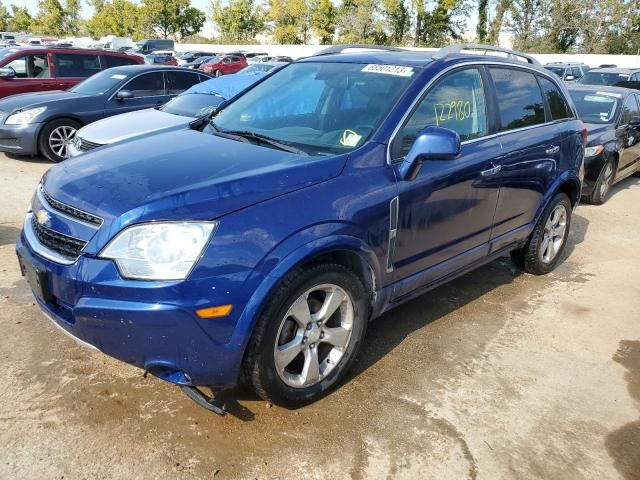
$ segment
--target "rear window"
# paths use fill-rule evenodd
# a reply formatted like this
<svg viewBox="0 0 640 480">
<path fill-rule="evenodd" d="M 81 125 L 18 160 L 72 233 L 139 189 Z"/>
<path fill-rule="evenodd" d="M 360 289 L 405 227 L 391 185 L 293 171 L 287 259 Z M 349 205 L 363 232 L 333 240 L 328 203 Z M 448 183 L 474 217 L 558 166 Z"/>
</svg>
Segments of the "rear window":
<svg viewBox="0 0 640 480">
<path fill-rule="evenodd" d="M 553 67 L 545 66 L 544 68 L 549 71 L 553 73 L 561 78 L 563 78 L 565 70 L 565 68 L 561 67 Z"/>
<path fill-rule="evenodd" d="M 99 56 L 94 54 L 93 55 L 89 54 L 56 53 L 54 56 L 55 77 L 67 77 L 84 78 L 89 77 L 101 70 L 99 60 Z"/>
<path fill-rule="evenodd" d="M 545 123 L 544 103 L 540 88 L 533 73 L 515 69 L 499 68 L 490 68 L 496 92 L 499 92 L 498 98 L 498 104 L 500 120 L 500 131 L 515 129 Z"/>
<path fill-rule="evenodd" d="M 563 95 L 555 84 L 549 80 L 541 77 L 539 77 L 541 87 L 550 111 L 551 120 L 560 120 L 569 118 L 573 118 L 573 114 L 566 100 Z"/>
</svg>

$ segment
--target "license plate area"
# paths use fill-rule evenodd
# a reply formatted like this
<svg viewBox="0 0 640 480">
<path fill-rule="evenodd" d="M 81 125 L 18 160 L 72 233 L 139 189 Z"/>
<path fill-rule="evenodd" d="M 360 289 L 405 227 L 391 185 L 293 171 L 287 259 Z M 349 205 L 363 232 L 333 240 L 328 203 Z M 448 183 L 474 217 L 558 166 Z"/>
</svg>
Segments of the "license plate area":
<svg viewBox="0 0 640 480">
<path fill-rule="evenodd" d="M 49 281 L 49 277 L 46 271 L 42 271 L 30 263 L 26 261 L 18 254 L 18 259 L 22 276 L 24 276 L 35 296 L 46 302 L 51 303 L 53 299 L 50 288 Z"/>
</svg>

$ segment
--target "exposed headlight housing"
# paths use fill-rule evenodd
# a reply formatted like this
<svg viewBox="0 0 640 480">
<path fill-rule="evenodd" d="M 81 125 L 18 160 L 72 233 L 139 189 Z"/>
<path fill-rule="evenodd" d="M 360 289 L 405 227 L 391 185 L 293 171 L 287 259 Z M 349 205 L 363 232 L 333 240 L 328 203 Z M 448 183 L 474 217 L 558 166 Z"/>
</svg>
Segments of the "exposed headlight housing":
<svg viewBox="0 0 640 480">
<path fill-rule="evenodd" d="M 20 111 L 12 114 L 6 119 L 5 124 L 10 125 L 22 125 L 32 123 L 35 118 L 46 110 L 46 107 L 40 107 L 36 108 L 30 109 Z"/>
<path fill-rule="evenodd" d="M 586 147 L 584 153 L 585 157 L 593 157 L 598 155 L 604 150 L 604 146 L 602 145 L 598 145 L 596 146 Z"/>
<path fill-rule="evenodd" d="M 160 222 L 135 225 L 124 229 L 104 248 L 98 257 L 111 259 L 115 261 L 122 276 L 129 279 L 162 281 L 175 280 L 182 280 L 187 277 L 215 232 L 219 222 Z"/>
</svg>

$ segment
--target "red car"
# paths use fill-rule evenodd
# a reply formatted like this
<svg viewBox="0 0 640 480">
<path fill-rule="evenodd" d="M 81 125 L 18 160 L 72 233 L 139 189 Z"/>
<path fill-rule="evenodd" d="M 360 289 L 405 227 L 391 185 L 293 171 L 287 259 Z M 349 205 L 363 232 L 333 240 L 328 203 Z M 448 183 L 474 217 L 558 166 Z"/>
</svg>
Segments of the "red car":
<svg viewBox="0 0 640 480">
<path fill-rule="evenodd" d="M 102 70 L 112 67 L 144 63 L 144 59 L 140 56 L 100 50 L 59 47 L 34 47 L 14 47 L 0 50 L 0 99 L 15 94 L 31 92 L 54 90 L 66 90 L 88 77 Z"/>
<path fill-rule="evenodd" d="M 160 65 L 178 66 L 178 60 L 170 54 L 161 53 L 163 54 L 150 54 L 145 56 L 145 63 L 149 64 Z"/>
<path fill-rule="evenodd" d="M 241 55 L 223 55 L 214 57 L 209 61 L 201 65 L 200 69 L 205 72 L 214 75 L 218 77 L 223 75 L 236 73 L 244 68 L 248 65 L 245 57 Z"/>
</svg>

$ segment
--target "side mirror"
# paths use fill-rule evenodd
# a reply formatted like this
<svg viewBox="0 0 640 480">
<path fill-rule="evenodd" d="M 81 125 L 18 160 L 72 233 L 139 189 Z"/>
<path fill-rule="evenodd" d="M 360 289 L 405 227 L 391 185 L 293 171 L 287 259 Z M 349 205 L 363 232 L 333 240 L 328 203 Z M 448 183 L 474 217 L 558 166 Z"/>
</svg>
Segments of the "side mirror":
<svg viewBox="0 0 640 480">
<path fill-rule="evenodd" d="M 133 93 L 129 90 L 123 90 L 125 89 L 118 91 L 115 96 L 116 100 L 121 101 L 125 100 L 126 99 L 130 99 L 134 97 Z"/>
<path fill-rule="evenodd" d="M 635 129 L 640 129 L 640 116 L 635 116 L 631 118 L 628 124 L 629 127 Z"/>
<path fill-rule="evenodd" d="M 0 78 L 13 78 L 17 75 L 16 74 L 15 70 L 11 67 L 2 67 L 4 68 L 0 68 Z"/>
<path fill-rule="evenodd" d="M 566 76 L 565 77 L 565 81 L 571 81 L 575 80 L 575 77 L 572 75 L 568 75 Z"/>
<path fill-rule="evenodd" d="M 461 153 L 461 141 L 458 133 L 452 130 L 440 127 L 432 126 L 428 126 L 422 130 L 415 140 L 411 148 L 399 168 L 401 175 L 404 180 L 413 180 L 417 175 L 424 161 L 429 160 L 445 161 L 457 159 Z"/>
</svg>

